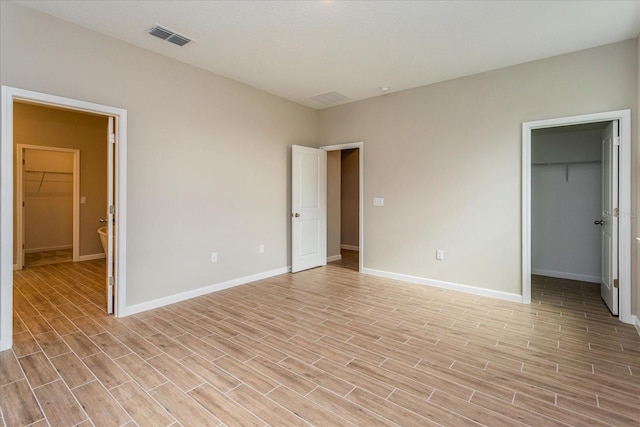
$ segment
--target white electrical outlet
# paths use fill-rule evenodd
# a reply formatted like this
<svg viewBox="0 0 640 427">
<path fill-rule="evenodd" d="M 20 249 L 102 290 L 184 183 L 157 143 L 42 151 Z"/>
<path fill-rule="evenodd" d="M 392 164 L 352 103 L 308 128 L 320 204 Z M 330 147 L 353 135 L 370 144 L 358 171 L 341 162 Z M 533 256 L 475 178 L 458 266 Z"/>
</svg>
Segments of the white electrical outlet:
<svg viewBox="0 0 640 427">
<path fill-rule="evenodd" d="M 439 250 L 436 251 L 436 259 L 439 260 L 444 260 L 444 251 L 439 249 Z"/>
<path fill-rule="evenodd" d="M 264 244 L 260 244 L 259 247 L 259 253 L 262 254 L 265 252 L 265 248 Z"/>
<path fill-rule="evenodd" d="M 212 263 L 216 263 L 218 261 L 218 257 L 217 252 L 212 252 L 211 255 L 211 261 Z"/>
</svg>

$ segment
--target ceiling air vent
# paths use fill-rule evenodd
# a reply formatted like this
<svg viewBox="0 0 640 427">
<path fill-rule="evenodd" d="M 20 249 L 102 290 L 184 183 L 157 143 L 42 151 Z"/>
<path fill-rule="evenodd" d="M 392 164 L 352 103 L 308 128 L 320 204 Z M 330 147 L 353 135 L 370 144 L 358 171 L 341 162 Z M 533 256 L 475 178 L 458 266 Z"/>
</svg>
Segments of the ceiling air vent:
<svg viewBox="0 0 640 427">
<path fill-rule="evenodd" d="M 183 46 L 192 41 L 192 39 L 168 29 L 158 25 L 156 25 L 149 29 L 149 34 L 175 44 L 179 46 Z"/>
<path fill-rule="evenodd" d="M 312 99 L 326 105 L 333 105 L 344 101 L 351 100 L 351 98 L 335 91 L 332 91 L 317 95 L 310 98 Z"/>
</svg>

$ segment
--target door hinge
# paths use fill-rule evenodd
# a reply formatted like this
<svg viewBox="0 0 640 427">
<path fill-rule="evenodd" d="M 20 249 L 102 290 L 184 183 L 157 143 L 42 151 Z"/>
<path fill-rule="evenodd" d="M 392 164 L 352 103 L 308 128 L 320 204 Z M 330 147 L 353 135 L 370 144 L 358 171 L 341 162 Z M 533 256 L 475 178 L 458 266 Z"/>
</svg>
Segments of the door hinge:
<svg viewBox="0 0 640 427">
<path fill-rule="evenodd" d="M 613 216 L 615 217 L 619 217 L 619 208 L 614 208 Z"/>
<path fill-rule="evenodd" d="M 613 283 L 614 288 L 619 288 L 619 279 L 615 279 L 614 278 Z"/>
<path fill-rule="evenodd" d="M 620 137 L 617 136 L 613 138 L 613 142 L 615 146 L 620 146 Z"/>
<path fill-rule="evenodd" d="M 115 135 L 116 134 L 112 133 L 110 134 L 109 135 L 109 142 L 113 144 L 115 143 Z"/>
<path fill-rule="evenodd" d="M 109 208 L 109 214 L 115 214 L 115 207 L 114 205 L 110 205 Z"/>
<path fill-rule="evenodd" d="M 111 287 L 115 286 L 114 285 L 114 278 L 113 276 L 109 276 L 108 281 L 108 285 Z"/>
</svg>

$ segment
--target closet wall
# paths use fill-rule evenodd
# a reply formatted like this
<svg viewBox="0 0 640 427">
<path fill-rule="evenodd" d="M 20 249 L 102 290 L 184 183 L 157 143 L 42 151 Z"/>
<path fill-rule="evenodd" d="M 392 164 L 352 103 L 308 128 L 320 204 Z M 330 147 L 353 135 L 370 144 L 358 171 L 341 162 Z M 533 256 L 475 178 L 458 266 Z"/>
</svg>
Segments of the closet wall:
<svg viewBox="0 0 640 427">
<path fill-rule="evenodd" d="M 328 151 L 327 154 L 327 257 L 329 261 L 340 259 L 341 251 L 341 161 L 341 151 Z"/>
<path fill-rule="evenodd" d="M 601 132 L 604 125 L 599 124 L 595 126 L 575 126 L 534 131 L 532 137 L 532 273 L 547 276 L 594 282 L 599 283 L 601 270 L 600 251 L 600 227 L 593 222 L 600 219 L 601 187 Z"/>
<path fill-rule="evenodd" d="M 359 243 L 359 149 L 341 150 L 341 246 L 347 249 L 358 249 Z"/>
<path fill-rule="evenodd" d="M 27 149 L 24 154 L 25 166 L 24 180 L 25 224 L 25 237 L 24 244 L 26 252 L 35 252 L 71 248 L 73 244 L 73 153 Z"/>
</svg>

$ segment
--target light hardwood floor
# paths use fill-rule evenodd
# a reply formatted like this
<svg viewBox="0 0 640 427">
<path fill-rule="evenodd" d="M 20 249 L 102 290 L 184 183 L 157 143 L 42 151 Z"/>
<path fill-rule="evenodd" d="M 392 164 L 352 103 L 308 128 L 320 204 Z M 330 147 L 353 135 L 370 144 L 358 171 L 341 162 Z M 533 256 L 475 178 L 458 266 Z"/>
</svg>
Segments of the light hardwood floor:
<svg viewBox="0 0 640 427">
<path fill-rule="evenodd" d="M 538 426 L 573 425 L 640 425 L 640 338 L 634 328 L 611 317 L 599 298 L 597 285 L 534 276 L 532 305 L 524 305 L 362 275 L 352 269 L 358 260 L 348 253 L 342 261 L 302 273 L 282 275 L 121 319 L 104 315 L 103 260 L 29 268 L 15 273 L 15 348 L 0 354 L 0 404 L 4 426 L 91 426 L 189 426 L 390 425 L 413 426 L 440 425 Z"/>
<path fill-rule="evenodd" d="M 25 253 L 25 267 L 33 267 L 43 265 L 71 262 L 73 258 L 72 248 L 67 249 L 38 252 Z"/>
</svg>

